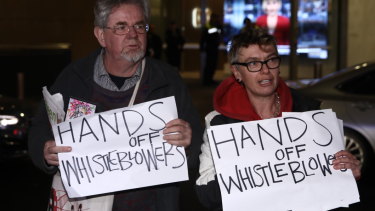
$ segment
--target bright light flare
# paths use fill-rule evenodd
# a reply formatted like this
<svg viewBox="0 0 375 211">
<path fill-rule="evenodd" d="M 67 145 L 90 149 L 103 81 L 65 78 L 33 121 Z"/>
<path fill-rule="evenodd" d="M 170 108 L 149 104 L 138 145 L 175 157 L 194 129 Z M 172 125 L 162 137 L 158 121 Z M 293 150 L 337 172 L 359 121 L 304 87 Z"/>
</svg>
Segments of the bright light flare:
<svg viewBox="0 0 375 211">
<path fill-rule="evenodd" d="M 0 115 L 0 127 L 6 127 L 8 125 L 14 125 L 18 123 L 19 121 L 17 117 L 16 116 L 6 115 Z"/>
</svg>

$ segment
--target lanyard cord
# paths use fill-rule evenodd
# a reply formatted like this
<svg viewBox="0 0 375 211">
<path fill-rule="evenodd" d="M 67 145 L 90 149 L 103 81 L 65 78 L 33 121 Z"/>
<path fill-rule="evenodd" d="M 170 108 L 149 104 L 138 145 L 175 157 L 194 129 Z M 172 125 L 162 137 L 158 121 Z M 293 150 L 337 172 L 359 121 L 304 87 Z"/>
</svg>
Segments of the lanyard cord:
<svg viewBox="0 0 375 211">
<path fill-rule="evenodd" d="M 130 106 L 133 106 L 137 93 L 139 89 L 140 83 L 142 79 L 143 74 L 145 66 L 145 59 L 143 59 L 141 65 L 141 73 L 140 78 L 137 82 L 135 87 L 130 101 L 129 102 L 128 108 Z"/>
</svg>

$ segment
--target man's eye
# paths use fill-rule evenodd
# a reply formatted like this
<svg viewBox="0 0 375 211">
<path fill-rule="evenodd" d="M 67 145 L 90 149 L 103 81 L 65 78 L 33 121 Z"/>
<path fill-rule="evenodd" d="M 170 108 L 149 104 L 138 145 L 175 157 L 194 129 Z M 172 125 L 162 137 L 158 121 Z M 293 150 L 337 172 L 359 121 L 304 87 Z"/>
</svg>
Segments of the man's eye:
<svg viewBox="0 0 375 211">
<path fill-rule="evenodd" d="M 134 25 L 135 28 L 139 29 L 143 29 L 145 27 L 142 25 Z"/>
<path fill-rule="evenodd" d="M 118 25 L 120 26 L 116 26 L 115 29 L 120 30 L 125 30 L 126 27 L 123 25 Z"/>
</svg>

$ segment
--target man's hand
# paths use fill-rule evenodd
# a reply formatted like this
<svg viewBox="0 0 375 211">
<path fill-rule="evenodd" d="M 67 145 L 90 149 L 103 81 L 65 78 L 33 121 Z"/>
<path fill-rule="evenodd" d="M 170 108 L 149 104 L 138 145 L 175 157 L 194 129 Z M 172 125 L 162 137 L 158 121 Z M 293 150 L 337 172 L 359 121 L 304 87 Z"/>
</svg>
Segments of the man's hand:
<svg viewBox="0 0 375 211">
<path fill-rule="evenodd" d="M 163 131 L 163 135 L 164 133 L 163 139 L 167 141 L 170 144 L 178 146 L 188 147 L 191 143 L 192 131 L 189 123 L 181 119 L 176 119 L 167 123 L 165 128 Z"/>
<path fill-rule="evenodd" d="M 57 153 L 65 152 L 69 152 L 73 149 L 71 147 L 67 146 L 56 146 L 56 144 L 54 140 L 50 140 L 46 142 L 44 146 L 44 158 L 48 165 L 57 166 L 59 165 Z"/>
</svg>

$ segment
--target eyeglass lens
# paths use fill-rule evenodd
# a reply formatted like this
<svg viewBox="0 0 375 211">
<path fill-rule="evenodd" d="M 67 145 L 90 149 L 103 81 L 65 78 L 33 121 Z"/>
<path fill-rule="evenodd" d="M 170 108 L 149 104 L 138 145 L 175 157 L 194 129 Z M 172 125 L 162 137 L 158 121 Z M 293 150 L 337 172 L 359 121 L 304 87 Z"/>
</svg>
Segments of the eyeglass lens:
<svg viewBox="0 0 375 211">
<path fill-rule="evenodd" d="M 271 58 L 267 60 L 263 61 L 259 61 L 249 62 L 247 65 L 248 70 L 253 72 L 260 71 L 262 68 L 264 63 L 269 69 L 274 69 L 278 67 L 279 67 L 280 62 L 280 58 L 278 57 L 274 57 L 276 58 Z"/>
<path fill-rule="evenodd" d="M 148 27 L 147 23 L 146 25 L 141 24 L 138 24 L 130 26 L 126 25 L 117 25 L 111 28 L 112 27 L 107 27 L 108 29 L 112 29 L 114 33 L 120 35 L 124 35 L 130 32 L 131 28 L 132 28 L 137 32 L 135 33 L 141 34 L 145 33 L 148 31 Z"/>
</svg>

